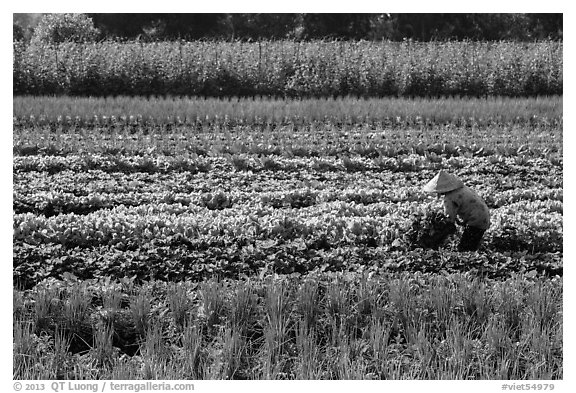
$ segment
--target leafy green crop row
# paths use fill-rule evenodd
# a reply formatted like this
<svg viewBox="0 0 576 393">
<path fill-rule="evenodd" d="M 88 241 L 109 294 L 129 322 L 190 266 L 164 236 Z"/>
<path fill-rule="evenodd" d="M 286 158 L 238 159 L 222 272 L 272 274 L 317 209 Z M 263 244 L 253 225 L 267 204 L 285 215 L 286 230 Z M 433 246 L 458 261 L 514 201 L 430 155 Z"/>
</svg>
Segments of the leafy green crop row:
<svg viewBox="0 0 576 393">
<path fill-rule="evenodd" d="M 301 209 L 278 210 L 268 206 L 239 205 L 219 210 L 212 210 L 199 206 L 185 206 L 178 204 L 143 205 L 136 207 L 119 206 L 110 210 L 99 210 L 85 215 L 63 214 L 50 217 L 38 216 L 28 213 L 14 215 L 14 240 L 25 241 L 30 244 L 60 243 L 70 247 L 109 244 L 124 247 L 157 238 L 180 235 L 193 239 L 208 239 L 222 237 L 248 237 L 258 239 L 324 239 L 329 244 L 347 243 L 380 245 L 389 244 L 402 237 L 408 227 L 412 215 L 420 211 L 434 208 L 430 203 L 411 203 L 358 205 L 354 203 L 330 202 Z M 511 227 L 517 236 L 535 244 L 534 249 L 557 250 L 562 248 L 562 214 L 557 211 L 556 204 L 522 202 L 517 204 L 492 210 L 492 228 L 487 237 L 488 246 L 492 235 Z"/>
<path fill-rule="evenodd" d="M 412 154 L 428 157 L 432 161 L 439 161 L 451 157 L 481 157 L 492 156 L 496 163 L 507 157 L 517 157 L 520 161 L 525 157 L 537 157 L 560 161 L 558 154 L 562 149 L 562 129 L 538 129 L 530 130 L 520 127 L 495 127 L 484 130 L 460 128 L 452 129 L 448 127 L 429 130 L 411 129 L 397 130 L 382 128 L 372 129 L 356 129 L 348 131 L 324 130 L 296 130 L 284 129 L 280 132 L 264 131 L 255 133 L 247 128 L 234 128 L 224 132 L 207 130 L 198 133 L 186 127 L 170 130 L 159 128 L 144 134 L 141 130 L 134 132 L 126 128 L 117 130 L 106 127 L 98 128 L 81 128 L 64 130 L 48 127 L 27 127 L 14 130 L 13 152 L 15 156 L 69 156 L 81 151 L 97 156 L 106 156 L 118 161 L 123 157 L 144 157 L 158 155 L 169 157 L 168 161 L 176 163 L 178 157 L 218 156 L 235 157 L 233 161 L 241 168 L 243 163 L 256 168 L 260 166 L 250 156 L 268 157 L 273 160 L 279 156 L 286 158 L 300 157 L 321 159 L 333 156 L 346 156 L 370 158 L 382 157 L 395 158 Z"/>
<path fill-rule="evenodd" d="M 47 278 L 59 278 L 71 273 L 82 279 L 90 279 L 99 277 L 134 278 L 139 281 L 153 279 L 172 281 L 200 281 L 213 276 L 233 278 L 244 276 L 252 277 L 264 270 L 270 273 L 287 274 L 295 272 L 305 274 L 315 271 L 370 271 L 374 273 L 407 271 L 439 273 L 446 272 L 475 272 L 493 278 L 501 278 L 532 270 L 547 276 L 563 275 L 563 260 L 558 243 L 546 243 L 546 239 L 528 239 L 525 234 L 499 232 L 490 239 L 490 250 L 477 253 L 460 253 L 448 248 L 438 251 L 417 249 L 413 251 L 389 244 L 377 246 L 370 246 L 358 244 L 331 244 L 320 238 L 303 240 L 268 239 L 264 240 L 240 237 L 221 237 L 217 239 L 190 239 L 180 236 L 167 236 L 142 242 L 142 247 L 123 248 L 118 245 L 97 245 L 85 248 L 77 247 L 72 248 L 56 243 L 33 245 L 20 241 L 15 242 L 13 248 L 14 258 L 13 277 L 15 285 L 21 288 L 30 288 Z M 546 245 L 533 252 L 523 251 L 525 247 L 537 244 Z"/>
<path fill-rule="evenodd" d="M 106 172 L 133 173 L 139 172 L 148 173 L 171 173 L 184 172 L 191 175 L 201 172 L 228 170 L 255 172 L 327 172 L 331 173 L 346 172 L 410 172 L 433 171 L 443 169 L 476 171 L 487 174 L 498 171 L 527 172 L 526 166 L 530 164 L 533 168 L 526 176 L 536 176 L 556 167 L 561 168 L 564 163 L 560 153 L 553 153 L 548 160 L 541 158 L 529 158 L 521 156 L 507 158 L 499 156 L 475 157 L 471 154 L 448 158 L 437 156 L 412 154 L 393 157 L 386 156 L 373 158 L 357 157 L 331 157 L 319 158 L 287 157 L 277 156 L 259 157 L 255 155 L 240 154 L 219 156 L 191 157 L 149 156 L 100 156 L 96 155 L 84 156 L 75 155 L 65 156 L 39 156 L 35 155 L 14 157 L 13 170 L 19 172 L 41 172 L 56 173 L 66 171 L 81 171 L 94 170 Z M 476 163 L 483 164 L 475 168 Z"/>
<path fill-rule="evenodd" d="M 240 204 L 260 204 L 277 208 L 301 208 L 332 201 L 352 202 L 362 204 L 410 202 L 425 202 L 427 197 L 420 192 L 413 192 L 406 190 L 385 190 L 369 188 L 360 190 L 354 189 L 325 188 L 321 190 L 308 188 L 304 189 L 270 192 L 236 191 L 224 192 L 221 188 L 210 192 L 174 193 L 161 187 L 167 183 L 159 181 L 155 186 L 155 191 L 147 191 L 137 188 L 121 193 L 113 186 L 109 192 L 91 192 L 87 195 L 77 195 L 72 192 L 65 192 L 53 189 L 54 183 L 48 183 L 49 190 L 30 189 L 17 186 L 13 194 L 13 213 L 27 213 L 42 214 L 49 217 L 53 215 L 70 213 L 85 214 L 99 210 L 113 208 L 121 205 L 128 206 L 136 206 L 163 203 L 179 203 L 183 206 L 201 206 L 212 210 L 228 208 Z M 488 187 L 491 191 L 483 198 L 491 209 L 517 202 L 527 203 L 536 202 L 548 203 L 551 211 L 562 212 L 563 190 L 558 188 L 497 191 Z"/>
<path fill-rule="evenodd" d="M 403 42 L 301 42 L 279 41 L 262 43 L 220 42 L 155 43 L 131 43 L 61 44 L 57 46 L 14 45 L 13 68 L 13 94 L 94 96 L 127 95 L 245 96 L 263 95 L 299 97 L 321 97 L 353 95 L 362 97 L 459 95 L 464 96 L 530 96 L 563 94 L 563 44 L 551 41 L 526 44 L 506 42 L 435 42 L 425 43 Z"/>
</svg>

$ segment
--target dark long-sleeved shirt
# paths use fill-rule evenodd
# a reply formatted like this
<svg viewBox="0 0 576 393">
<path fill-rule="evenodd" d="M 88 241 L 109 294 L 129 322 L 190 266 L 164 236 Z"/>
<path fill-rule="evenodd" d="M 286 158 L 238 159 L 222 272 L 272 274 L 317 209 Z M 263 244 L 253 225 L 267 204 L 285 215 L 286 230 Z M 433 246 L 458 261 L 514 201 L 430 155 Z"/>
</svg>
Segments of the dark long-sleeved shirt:
<svg viewBox="0 0 576 393">
<path fill-rule="evenodd" d="M 461 218 L 464 224 L 470 226 L 486 230 L 490 227 L 490 215 L 489 210 L 485 202 L 472 190 L 466 186 L 463 187 L 445 194 L 444 201 L 444 207 L 446 215 L 448 216 L 450 221 L 455 222 L 457 216 Z"/>
</svg>

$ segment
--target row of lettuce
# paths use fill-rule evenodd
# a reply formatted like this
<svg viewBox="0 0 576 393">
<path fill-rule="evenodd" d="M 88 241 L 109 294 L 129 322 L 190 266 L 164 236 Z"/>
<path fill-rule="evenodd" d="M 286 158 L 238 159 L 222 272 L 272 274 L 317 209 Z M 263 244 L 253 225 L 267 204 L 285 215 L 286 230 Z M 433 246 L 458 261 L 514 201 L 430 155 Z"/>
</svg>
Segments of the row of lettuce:
<svg viewBox="0 0 576 393">
<path fill-rule="evenodd" d="M 221 166 L 214 165 L 210 171 L 194 173 L 187 171 L 160 173 L 87 170 L 80 172 L 70 170 L 54 171 L 15 171 L 13 175 L 16 193 L 32 195 L 41 192 L 62 192 L 80 196 L 103 193 L 128 194 L 132 193 L 179 194 L 216 193 L 222 190 L 228 195 L 227 199 L 239 200 L 241 192 L 250 194 L 296 192 L 300 189 L 330 190 L 335 189 L 343 193 L 352 193 L 361 196 L 369 192 L 381 192 L 376 197 L 398 193 L 398 200 L 413 198 L 413 193 L 417 191 L 441 169 L 453 172 L 469 185 L 489 198 L 503 191 L 531 197 L 532 190 L 563 188 L 563 168 L 550 162 L 537 160 L 525 161 L 531 165 L 520 165 L 513 160 L 497 164 L 490 161 L 478 159 L 465 166 L 431 165 L 418 171 L 396 171 L 376 170 L 355 172 L 351 171 L 325 171 L 312 169 L 295 172 L 278 170 L 272 171 L 236 171 L 222 159 Z M 188 204 L 189 200 L 184 197 L 172 201 Z M 362 199 L 353 198 L 361 203 Z"/>
<path fill-rule="evenodd" d="M 13 213 L 33 213 L 48 216 L 71 213 L 78 214 L 86 214 L 102 209 L 110 209 L 120 206 L 137 206 L 167 203 L 172 204 L 176 203 L 184 209 L 198 207 L 214 210 L 225 209 L 244 204 L 269 206 L 276 208 L 303 208 L 329 202 L 338 201 L 364 205 L 382 203 L 386 204 L 404 202 L 426 202 L 427 196 L 421 192 L 413 189 L 389 190 L 351 188 L 345 189 L 327 189 L 319 190 L 310 188 L 285 191 L 275 191 L 259 193 L 236 191 L 227 192 L 221 189 L 208 192 L 178 193 L 166 191 L 142 191 L 134 190 L 123 193 L 112 192 L 96 192 L 85 195 L 77 195 L 72 192 L 38 190 L 29 192 L 16 185 L 13 195 Z M 539 188 L 525 189 L 527 190 L 484 191 L 483 197 L 489 208 L 498 208 L 517 202 L 523 202 L 529 206 L 541 202 L 547 204 L 551 210 L 563 213 L 563 188 Z"/>
<path fill-rule="evenodd" d="M 242 238 L 220 238 L 216 240 L 190 240 L 177 236 L 147 241 L 139 248 L 120 249 L 115 246 L 101 245 L 88 248 L 69 248 L 60 244 L 31 245 L 24 242 L 15 242 L 13 253 L 13 281 L 17 288 L 30 288 L 49 277 L 60 279 L 70 273 L 83 280 L 102 277 L 127 278 L 136 282 L 147 280 L 178 281 L 183 280 L 201 280 L 211 277 L 229 278 L 252 277 L 260 275 L 339 271 L 346 271 L 374 273 L 395 272 L 421 272 L 445 274 L 459 272 L 477 274 L 490 278 L 505 278 L 519 274 L 554 276 L 563 276 L 563 257 L 561 252 L 511 250 L 504 247 L 487 252 L 461 253 L 448 249 L 424 251 L 420 249 L 412 251 L 403 247 L 385 246 L 370 247 L 355 245 L 326 246 L 321 240 L 314 243 L 310 241 L 258 240 Z"/>
<path fill-rule="evenodd" d="M 422 191 L 422 184 L 428 181 L 437 171 L 430 170 L 423 174 L 385 173 L 374 172 L 358 174 L 351 173 L 329 174 L 324 177 L 324 173 L 304 174 L 303 178 L 295 179 L 286 174 L 279 176 L 275 173 L 230 173 L 227 177 L 219 178 L 212 173 L 201 176 L 191 176 L 186 173 L 173 175 L 89 172 L 77 177 L 77 184 L 67 183 L 75 178 L 73 172 L 61 172 L 53 174 L 28 172 L 14 175 L 15 183 L 13 194 L 15 203 L 39 207 L 46 203 L 61 206 L 77 204 L 105 208 L 121 204 L 133 206 L 149 203 L 178 203 L 188 207 L 194 205 L 214 210 L 246 204 L 255 205 L 260 204 L 277 208 L 288 207 L 306 207 L 333 201 L 352 202 L 365 205 L 376 203 L 421 202 L 432 196 Z M 553 200 L 562 202 L 563 193 L 561 173 L 550 171 L 551 178 L 540 184 L 533 182 L 533 178 L 522 179 L 523 172 L 511 174 L 521 178 L 498 180 L 499 174 L 486 175 L 487 182 L 482 185 L 482 172 L 462 171 L 459 175 L 481 195 L 491 207 L 500 207 L 510 203 Z"/>
<path fill-rule="evenodd" d="M 436 207 L 434 202 L 422 203 L 377 203 L 368 205 L 340 202 L 331 202 L 302 209 L 278 209 L 268 206 L 239 205 L 228 209 L 212 210 L 197 206 L 184 206 L 180 204 L 153 204 L 130 207 L 122 205 L 112 209 L 99 210 L 85 215 L 61 214 L 49 217 L 29 213 L 15 214 L 13 224 L 15 242 L 24 242 L 31 245 L 61 244 L 70 248 L 100 245 L 111 245 L 121 248 L 133 247 L 152 240 L 179 236 L 189 239 L 211 240 L 221 238 L 249 238 L 257 240 L 279 239 L 286 241 L 301 239 L 315 243 L 320 242 L 330 246 L 342 244 L 377 246 L 392 245 L 395 241 L 404 237 L 414 217 Z M 492 245 L 509 250 L 522 249 L 533 252 L 544 251 L 561 251 L 563 239 L 561 201 L 539 201 L 529 203 L 522 201 L 492 210 L 491 217 L 492 226 L 485 239 L 488 249 Z"/>
<path fill-rule="evenodd" d="M 82 151 L 98 156 L 146 157 L 152 154 L 170 157 L 195 156 L 230 155 L 237 156 L 248 155 L 293 157 L 307 158 L 333 156 L 346 156 L 370 158 L 380 157 L 391 158 L 413 154 L 430 157 L 439 161 L 443 157 L 482 157 L 494 155 L 509 157 L 513 156 L 546 157 L 562 150 L 562 132 L 544 131 L 527 136 L 522 129 L 513 130 L 498 128 L 489 133 L 476 130 L 454 132 L 448 129 L 427 130 L 425 135 L 419 130 L 403 130 L 400 134 L 388 129 L 373 133 L 361 132 L 345 135 L 330 135 L 296 131 L 292 134 L 276 134 L 266 131 L 255 135 L 253 131 L 239 130 L 223 133 L 212 132 L 204 133 L 194 133 L 184 129 L 177 133 L 141 133 L 94 131 L 84 130 L 63 134 L 59 130 L 39 129 L 30 129 L 22 133 L 14 132 L 18 140 L 13 147 L 13 156 L 70 156 Z M 413 138 L 415 134 L 419 138 L 415 142 L 407 142 L 405 138 Z"/>
<path fill-rule="evenodd" d="M 222 169 L 257 172 L 262 171 L 297 172 L 362 172 L 367 171 L 420 172 L 424 170 L 454 169 L 458 170 L 480 166 L 488 172 L 491 167 L 505 168 L 512 172 L 531 167 L 535 174 L 555 167 L 563 168 L 562 152 L 548 153 L 545 157 L 531 157 L 526 155 L 506 156 L 491 154 L 475 156 L 468 154 L 450 157 L 426 154 L 406 154 L 394 156 L 380 156 L 375 158 L 356 156 L 303 157 L 265 156 L 244 153 L 209 156 L 190 155 L 177 157 L 161 155 L 131 156 L 72 154 L 64 156 L 38 155 L 16 156 L 13 160 L 13 172 L 44 172 L 55 173 L 65 171 L 82 172 L 92 170 L 108 172 L 127 172 L 166 173 L 179 172 L 196 173 Z"/>
</svg>

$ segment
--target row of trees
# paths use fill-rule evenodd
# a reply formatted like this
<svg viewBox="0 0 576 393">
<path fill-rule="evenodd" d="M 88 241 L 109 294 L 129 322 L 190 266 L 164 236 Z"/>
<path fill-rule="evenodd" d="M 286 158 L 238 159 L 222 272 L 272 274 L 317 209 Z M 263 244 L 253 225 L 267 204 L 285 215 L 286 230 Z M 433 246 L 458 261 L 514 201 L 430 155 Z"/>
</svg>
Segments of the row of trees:
<svg viewBox="0 0 576 393">
<path fill-rule="evenodd" d="M 162 40 L 210 38 L 230 40 L 291 39 L 301 40 L 331 38 L 350 40 L 379 40 L 383 39 L 395 41 L 410 39 L 418 41 L 443 40 L 502 40 L 529 41 L 546 39 L 561 40 L 563 33 L 563 14 L 349 14 L 142 14 L 108 14 L 69 15 L 67 21 L 63 14 L 14 14 L 14 39 L 28 41 L 32 39 L 39 24 L 43 30 L 59 26 L 58 36 L 74 35 L 72 25 L 77 22 L 95 39 L 121 39 Z M 71 40 L 83 40 L 76 37 Z"/>
</svg>

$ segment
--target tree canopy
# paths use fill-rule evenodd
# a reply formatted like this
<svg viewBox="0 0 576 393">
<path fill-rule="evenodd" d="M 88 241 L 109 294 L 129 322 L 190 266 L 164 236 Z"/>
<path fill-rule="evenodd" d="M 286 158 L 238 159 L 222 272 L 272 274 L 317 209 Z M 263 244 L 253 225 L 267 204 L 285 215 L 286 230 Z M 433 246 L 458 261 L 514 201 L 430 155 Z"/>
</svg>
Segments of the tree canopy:
<svg viewBox="0 0 576 393">
<path fill-rule="evenodd" d="M 100 31 L 101 39 L 137 39 L 152 40 L 199 39 L 203 38 L 232 40 L 289 39 L 306 40 L 310 39 L 377 40 L 382 39 L 396 41 L 407 39 L 418 41 L 443 40 L 499 40 L 530 41 L 548 39 L 563 40 L 563 14 L 466 14 L 444 13 L 431 14 L 421 13 L 399 14 L 347 14 L 341 13 L 309 14 L 181 14 L 159 13 L 138 14 L 134 13 L 86 14 L 94 21 L 94 26 Z M 21 37 L 31 30 L 30 23 L 39 19 L 37 14 L 14 14 L 14 37 Z"/>
</svg>

